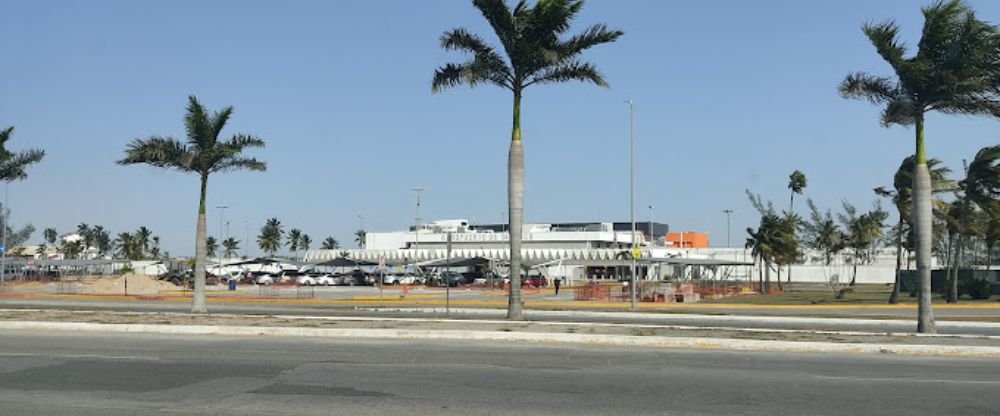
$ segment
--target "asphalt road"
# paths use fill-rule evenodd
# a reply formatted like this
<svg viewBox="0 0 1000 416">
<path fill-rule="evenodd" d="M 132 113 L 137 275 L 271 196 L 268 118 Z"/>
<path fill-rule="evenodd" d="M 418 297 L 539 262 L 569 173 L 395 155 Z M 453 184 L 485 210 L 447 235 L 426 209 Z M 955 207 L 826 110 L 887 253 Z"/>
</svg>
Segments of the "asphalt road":
<svg viewBox="0 0 1000 416">
<path fill-rule="evenodd" d="M 914 332 L 916 328 L 915 318 L 893 317 L 889 320 L 885 319 L 857 321 L 822 319 L 816 320 L 807 315 L 788 313 L 788 318 L 807 318 L 803 321 L 773 319 L 778 313 L 770 314 L 763 312 L 754 317 L 755 310 L 742 310 L 734 312 L 731 316 L 719 316 L 727 311 L 715 311 L 710 315 L 698 315 L 689 310 L 677 310 L 684 313 L 634 314 L 623 313 L 607 314 L 577 314 L 570 312 L 535 312 L 530 310 L 526 312 L 528 319 L 546 321 L 592 322 L 690 326 L 724 328 L 729 327 L 746 328 L 874 332 Z M 191 310 L 189 302 L 134 300 L 68 299 L 46 298 L 0 298 L 0 309 L 27 309 L 91 310 L 186 313 Z M 442 313 L 434 314 L 422 313 L 361 311 L 343 307 L 333 308 L 323 305 L 234 302 L 210 302 L 209 307 L 213 313 L 328 316 L 333 315 L 355 316 L 418 317 L 444 317 Z M 935 311 L 938 322 L 938 332 L 944 334 L 966 334 L 1000 336 L 1000 325 L 994 322 L 985 324 L 981 327 L 971 327 L 976 323 L 950 325 L 945 322 L 951 312 L 972 313 L 977 311 L 985 317 L 1000 313 L 1000 309 L 974 309 L 942 309 Z M 484 314 L 463 314 L 458 310 L 450 316 L 456 318 L 497 319 L 504 317 L 504 311 L 497 310 Z M 837 310 L 821 310 L 825 315 L 837 314 Z"/>
<path fill-rule="evenodd" d="M 707 415 L 995 415 L 1000 414 L 1000 362 L 968 359 L 908 358 L 886 356 L 778 354 L 514 344 L 383 342 L 280 338 L 174 337 L 146 335 L 68 334 L 13 331 L 0 336 L 0 415 L 145 415 L 149 414 L 260 415 L 604 415 L 610 414 Z"/>
</svg>

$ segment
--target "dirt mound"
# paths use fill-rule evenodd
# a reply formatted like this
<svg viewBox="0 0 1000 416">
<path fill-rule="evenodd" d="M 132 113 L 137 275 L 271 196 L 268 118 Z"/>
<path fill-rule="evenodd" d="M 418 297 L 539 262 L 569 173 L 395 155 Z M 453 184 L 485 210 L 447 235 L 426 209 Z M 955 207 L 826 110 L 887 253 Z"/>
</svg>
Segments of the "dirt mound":
<svg viewBox="0 0 1000 416">
<path fill-rule="evenodd" d="M 157 294 L 161 291 L 172 290 L 178 289 L 178 286 L 165 281 L 161 281 L 149 276 L 143 275 L 127 275 L 123 276 L 99 278 L 90 283 L 84 288 L 84 292 L 98 294 L 125 294 L 126 284 L 127 283 L 127 294 Z"/>
</svg>

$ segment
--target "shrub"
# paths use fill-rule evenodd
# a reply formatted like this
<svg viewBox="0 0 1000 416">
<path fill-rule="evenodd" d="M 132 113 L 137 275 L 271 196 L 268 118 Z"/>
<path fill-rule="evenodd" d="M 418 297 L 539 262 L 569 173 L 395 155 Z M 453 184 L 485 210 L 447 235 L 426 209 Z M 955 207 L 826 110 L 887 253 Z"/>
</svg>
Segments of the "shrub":
<svg viewBox="0 0 1000 416">
<path fill-rule="evenodd" d="M 973 299 L 981 300 L 990 298 L 992 294 L 991 291 L 991 284 L 989 281 L 982 279 L 966 279 L 959 281 L 959 295 L 967 295 Z"/>
</svg>

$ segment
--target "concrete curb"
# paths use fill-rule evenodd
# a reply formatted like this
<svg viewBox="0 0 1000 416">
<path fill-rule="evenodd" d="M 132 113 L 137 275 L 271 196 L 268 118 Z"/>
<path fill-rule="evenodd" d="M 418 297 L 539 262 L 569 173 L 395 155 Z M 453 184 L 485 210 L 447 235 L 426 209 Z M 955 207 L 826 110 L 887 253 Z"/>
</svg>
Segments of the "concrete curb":
<svg viewBox="0 0 1000 416">
<path fill-rule="evenodd" d="M 324 328 L 223 326 L 195 325 L 129 324 L 107 324 L 27 321 L 1 321 L 0 330 L 33 330 L 191 335 L 314 337 L 357 339 L 447 340 L 496 341 L 546 343 L 569 343 L 591 345 L 702 349 L 724 349 L 740 351 L 795 352 L 806 353 L 869 353 L 930 356 L 1000 357 L 1000 347 L 879 344 L 774 341 L 683 337 L 670 337 L 518 332 L 416 330 L 390 329 L 346 329 Z"/>
<path fill-rule="evenodd" d="M 911 325 L 915 327 L 915 320 L 848 318 L 794 317 L 783 316 L 741 315 L 678 314 L 674 313 L 669 314 L 634 312 L 564 311 L 524 310 L 524 316 L 567 317 L 585 318 L 590 317 L 631 319 L 661 319 L 665 318 L 678 319 L 692 319 L 714 321 L 728 321 L 757 323 L 768 322 L 809 325 L 818 323 L 829 324 L 864 324 L 880 326 L 895 325 Z M 936 321 L 937 326 L 946 326 L 958 328 L 977 328 L 1000 329 L 1000 322 L 964 321 L 944 321 Z M 365 310 L 391 312 L 426 313 L 441 314 L 445 313 L 445 308 L 404 308 L 382 307 L 359 307 L 355 310 Z M 506 311 L 490 309 L 451 308 L 450 313 L 458 315 L 486 315 L 505 316 Z"/>
</svg>

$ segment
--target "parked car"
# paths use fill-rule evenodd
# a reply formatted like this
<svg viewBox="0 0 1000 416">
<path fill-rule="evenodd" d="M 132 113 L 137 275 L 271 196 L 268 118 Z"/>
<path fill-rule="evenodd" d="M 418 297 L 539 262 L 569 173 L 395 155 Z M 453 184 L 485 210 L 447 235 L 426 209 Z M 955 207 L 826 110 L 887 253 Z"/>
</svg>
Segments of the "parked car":
<svg viewBox="0 0 1000 416">
<path fill-rule="evenodd" d="M 279 281 L 279 277 L 273 275 L 268 273 L 264 273 L 256 276 L 254 283 L 260 285 L 271 285 Z"/>
<path fill-rule="evenodd" d="M 546 277 L 541 275 L 529 275 L 523 277 L 522 282 L 522 286 L 543 287 L 548 286 L 548 281 Z"/>
<path fill-rule="evenodd" d="M 354 270 L 343 275 L 344 281 L 340 284 L 351 286 L 358 286 L 373 285 L 375 282 L 375 278 L 361 270 Z"/>
<path fill-rule="evenodd" d="M 448 286 L 451 287 L 456 287 L 462 284 L 466 284 L 465 279 L 461 273 L 450 271 L 443 271 L 434 276 L 434 285 L 442 287 Z"/>
<path fill-rule="evenodd" d="M 411 285 L 422 284 L 423 278 L 414 274 L 404 273 L 391 273 L 387 274 L 383 277 L 383 284 L 388 285 Z"/>
<path fill-rule="evenodd" d="M 296 279 L 296 283 L 301 286 L 313 286 L 317 285 L 317 280 L 311 276 L 303 274 L 304 275 L 299 275 Z"/>
<path fill-rule="evenodd" d="M 324 286 L 331 286 L 343 283 L 343 278 L 341 275 L 340 277 L 328 274 L 323 274 L 316 278 L 316 284 Z"/>
</svg>

